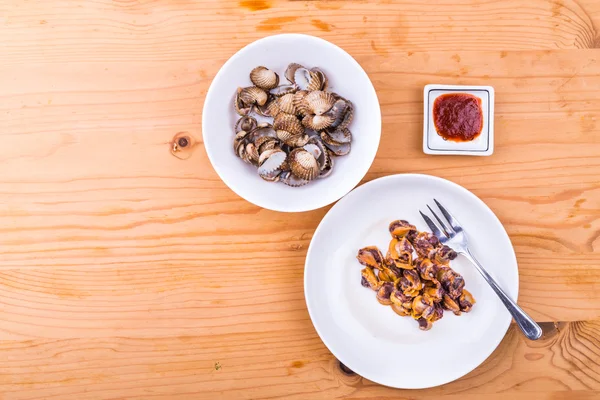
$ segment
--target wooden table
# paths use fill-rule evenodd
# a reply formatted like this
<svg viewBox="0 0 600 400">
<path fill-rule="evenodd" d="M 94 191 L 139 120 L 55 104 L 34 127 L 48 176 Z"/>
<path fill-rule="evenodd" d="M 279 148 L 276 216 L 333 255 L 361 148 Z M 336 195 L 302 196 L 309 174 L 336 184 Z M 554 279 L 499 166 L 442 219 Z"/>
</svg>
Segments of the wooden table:
<svg viewBox="0 0 600 400">
<path fill-rule="evenodd" d="M 553 0 L 363 1 L 55 0 L 0 0 L 0 399 L 175 399 L 303 399 L 332 397 L 438 399 L 591 399 L 600 396 L 600 52 L 600 3 L 596 0 Z M 482 366 L 456 382 L 429 390 L 405 391 L 384 388 L 343 369 L 319 339 L 309 319 L 303 295 L 303 264 L 310 238 L 328 208 L 302 214 L 283 214 L 260 209 L 239 198 L 218 179 L 201 144 L 201 112 L 207 88 L 223 62 L 244 44 L 278 32 L 303 32 L 323 37 L 344 48 L 360 62 L 373 81 L 382 105 L 383 133 L 379 153 L 364 181 L 395 173 L 416 172 L 437 175 L 463 185 L 487 202 L 505 225 L 516 248 L 520 269 L 520 305 L 545 326 L 544 340 L 529 343 L 513 326 L 499 347 Z M 430 83 L 490 84 L 496 88 L 496 153 L 486 158 L 426 156 L 422 152 L 422 87 Z M 180 160 L 169 152 L 170 140 L 184 130 L 200 142 L 188 159 Z"/>
</svg>

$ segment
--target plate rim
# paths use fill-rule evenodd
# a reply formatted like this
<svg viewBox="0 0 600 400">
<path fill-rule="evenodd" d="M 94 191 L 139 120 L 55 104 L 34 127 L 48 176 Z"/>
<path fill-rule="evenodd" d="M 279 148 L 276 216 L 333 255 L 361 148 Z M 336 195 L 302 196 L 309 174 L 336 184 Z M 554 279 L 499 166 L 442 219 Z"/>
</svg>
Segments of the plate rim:
<svg viewBox="0 0 600 400">
<path fill-rule="evenodd" d="M 231 55 L 219 69 L 213 78 L 206 93 L 202 110 L 202 134 L 203 146 L 213 169 L 224 184 L 238 196 L 244 200 L 256 206 L 277 212 L 294 213 L 304 212 L 316 210 L 327 206 L 334 203 L 349 193 L 357 187 L 368 172 L 376 158 L 381 140 L 382 121 L 381 108 L 377 92 L 369 75 L 357 60 L 349 53 L 341 47 L 327 40 L 320 37 L 301 33 L 283 33 L 281 34 L 269 35 L 255 40 L 247 44 Z M 370 89 L 375 99 L 375 105 L 377 110 L 378 120 L 378 133 L 374 139 L 376 143 L 375 150 L 372 155 L 369 165 L 362 174 L 358 174 L 352 181 L 353 183 L 348 191 L 342 192 L 338 195 L 333 196 L 331 200 L 326 203 L 308 208 L 304 207 L 292 208 L 283 205 L 277 206 L 273 205 L 265 206 L 255 199 L 251 200 L 241 194 L 238 186 L 225 180 L 219 166 L 215 165 L 216 154 L 206 146 L 206 132 L 205 128 L 207 115 L 206 108 L 216 89 L 214 84 L 217 79 L 220 79 L 221 72 L 238 58 L 241 57 L 241 53 L 261 44 L 266 41 L 275 40 L 278 38 L 301 38 L 315 41 L 336 48 L 349 57 L 350 62 L 354 63 L 365 76 L 370 84 Z"/>
<path fill-rule="evenodd" d="M 365 183 L 354 189 L 347 194 L 330 209 L 321 220 L 312 237 L 306 254 L 304 270 L 304 291 L 305 301 L 311 322 L 317 334 L 323 343 L 336 359 L 363 378 L 384 386 L 399 389 L 425 389 L 444 385 L 462 378 L 467 375 L 485 362 L 498 347 L 501 342 L 505 338 L 512 321 L 512 317 L 508 313 L 504 323 L 505 327 L 501 330 L 503 333 L 490 349 L 489 353 L 484 357 L 480 363 L 465 371 L 462 375 L 448 379 L 438 383 L 423 385 L 407 385 L 401 386 L 379 380 L 370 373 L 363 373 L 361 367 L 357 368 L 348 364 L 343 357 L 333 351 L 317 326 L 314 322 L 313 313 L 316 312 L 310 308 L 309 301 L 307 279 L 307 271 L 313 248 L 314 239 L 331 216 L 332 211 L 341 204 L 344 204 L 352 193 L 366 190 L 375 182 L 383 180 L 393 180 L 400 177 L 415 178 L 423 178 L 450 184 L 466 195 L 476 199 L 484 205 L 486 210 L 496 220 L 509 241 L 511 247 L 517 274 L 515 295 L 513 299 L 516 303 L 519 293 L 519 269 L 515 250 L 509 235 L 502 223 L 490 207 L 482 200 L 472 192 L 460 185 L 447 179 L 432 175 L 413 173 L 401 173 L 380 177 Z"/>
</svg>

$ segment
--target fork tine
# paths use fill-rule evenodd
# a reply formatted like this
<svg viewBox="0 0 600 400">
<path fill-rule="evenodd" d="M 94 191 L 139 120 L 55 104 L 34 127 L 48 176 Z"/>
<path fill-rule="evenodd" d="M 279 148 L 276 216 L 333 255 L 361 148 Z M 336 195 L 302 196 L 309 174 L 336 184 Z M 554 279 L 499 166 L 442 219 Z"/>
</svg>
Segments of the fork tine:
<svg viewBox="0 0 600 400">
<path fill-rule="evenodd" d="M 442 206 L 440 202 L 438 202 L 434 197 L 434 201 L 438 207 L 449 223 L 456 232 L 462 231 L 462 228 L 459 222 Z"/>
<path fill-rule="evenodd" d="M 449 237 L 454 233 L 452 229 L 447 226 L 438 216 L 428 204 L 427 206 L 428 208 L 432 214 L 438 222 L 445 234 Z"/>
<path fill-rule="evenodd" d="M 434 235 L 439 238 L 445 237 L 446 236 L 430 218 L 426 215 L 420 211 L 419 212 L 424 220 L 431 230 Z"/>
</svg>

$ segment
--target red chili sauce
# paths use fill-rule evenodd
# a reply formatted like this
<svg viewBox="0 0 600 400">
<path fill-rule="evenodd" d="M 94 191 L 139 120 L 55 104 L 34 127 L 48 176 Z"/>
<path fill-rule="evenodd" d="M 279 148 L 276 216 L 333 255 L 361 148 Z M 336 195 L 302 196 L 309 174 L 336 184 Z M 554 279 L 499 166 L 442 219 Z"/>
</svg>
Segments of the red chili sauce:
<svg viewBox="0 0 600 400">
<path fill-rule="evenodd" d="M 458 142 L 464 142 L 471 141 L 480 135 L 483 125 L 483 114 L 481 104 L 481 99 L 470 94 L 462 93 L 450 93 L 443 94 L 436 98 L 433 105 L 433 115 L 434 123 L 437 133 L 446 140 Z"/>
</svg>

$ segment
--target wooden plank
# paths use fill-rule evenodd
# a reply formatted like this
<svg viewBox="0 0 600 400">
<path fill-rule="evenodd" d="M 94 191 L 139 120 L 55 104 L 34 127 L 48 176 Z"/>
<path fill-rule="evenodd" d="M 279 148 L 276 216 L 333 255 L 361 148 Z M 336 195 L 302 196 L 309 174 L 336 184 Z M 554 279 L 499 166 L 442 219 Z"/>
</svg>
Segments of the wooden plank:
<svg viewBox="0 0 600 400">
<path fill-rule="evenodd" d="M 152 328 L 168 327 L 186 336 L 201 326 L 214 292 L 202 284 L 220 285 L 219 293 L 243 293 L 228 300 L 229 307 L 250 307 L 243 300 L 268 281 L 275 285 L 269 298 L 280 304 L 273 310 L 289 312 L 277 318 L 307 322 L 302 295 L 302 265 L 311 236 L 327 209 L 296 215 L 275 213 L 252 206 L 229 191 L 212 170 L 201 144 L 188 160 L 182 161 L 169 154 L 168 143 L 176 132 L 187 130 L 201 141 L 199 121 L 202 103 L 195 93 L 204 93 L 210 82 L 197 71 L 212 77 L 223 59 L 206 63 L 114 63 L 101 79 L 93 79 L 107 68 L 98 63 L 76 64 L 65 74 L 61 65 L 4 66 L 0 75 L 14 83 L 5 87 L 7 112 L 0 112 L 4 143 L 0 150 L 0 244 L 1 296 L 11 301 L 6 306 L 11 315 L 0 328 L 2 338 L 152 335 Z M 521 287 L 520 303 L 540 321 L 600 319 L 600 255 L 597 251 L 600 228 L 600 189 L 598 185 L 600 137 L 597 121 L 600 66 L 596 52 L 535 51 L 531 52 L 478 52 L 400 53 L 385 61 L 366 57 L 359 59 L 374 80 L 381 101 L 384 122 L 381 148 L 366 180 L 393 173 L 420 172 L 441 176 L 462 184 L 485 200 L 503 221 L 515 245 L 520 265 Z M 496 153 L 490 158 L 428 157 L 421 153 L 421 87 L 428 82 L 489 83 L 497 89 Z M 149 289 L 128 272 L 165 277 L 173 281 L 169 307 L 154 309 L 163 299 L 159 279 Z M 168 323 L 173 311 L 182 301 L 203 305 L 186 314 L 186 318 Z M 259 316 L 246 322 L 255 330 L 268 330 L 273 320 Z M 73 303 L 55 287 L 91 293 Z M 236 280 L 223 279 L 223 269 L 234 275 L 252 273 L 241 288 Z M 116 293 L 123 302 L 121 308 L 97 308 Z M 151 309 L 155 324 L 139 325 L 137 319 Z M 294 299 L 281 309 L 283 287 L 294 293 Z M 113 293 L 94 286 L 99 281 L 108 286 L 119 283 Z M 135 319 L 118 318 L 122 310 L 137 314 Z M 103 317 L 90 321 L 89 312 L 99 312 Z M 44 73 L 54 78 L 31 79 Z M 140 288 L 146 291 L 145 297 L 137 298 Z M 87 281 L 92 268 L 96 279 Z M 135 75 L 140 66 L 147 73 Z M 120 273 L 130 277 L 121 282 Z"/>
<path fill-rule="evenodd" d="M 594 0 L 531 0 L 526 3 L 516 0 L 495 0 L 482 2 L 437 0 L 428 2 L 430 13 L 423 9 L 422 3 L 408 0 L 379 2 L 369 1 L 303 1 L 291 2 L 264 0 L 220 1 L 207 0 L 195 1 L 152 0 L 141 2 L 86 1 L 56 0 L 26 5 L 19 1 L 4 0 L 0 5 L 3 27 L 0 31 L 0 43 L 5 43 L 0 59 L 0 63 L 28 64 L 32 62 L 53 62 L 210 60 L 229 56 L 248 42 L 270 34 L 284 32 L 303 32 L 321 36 L 340 45 L 356 57 L 374 53 L 383 56 L 400 51 L 432 51 L 445 49 L 466 50 L 520 50 L 595 47 L 598 28 L 585 10 L 588 3 L 593 4 Z"/>
<path fill-rule="evenodd" d="M 384 387 L 343 371 L 308 325 L 290 326 L 284 330 L 268 333 L 240 332 L 236 334 L 170 337 L 146 339 L 136 338 L 41 340 L 0 343 L 0 352 L 6 356 L 0 368 L 0 391 L 6 399 L 17 400 L 66 398 L 90 399 L 127 397 L 133 399 L 192 397 L 196 399 L 212 399 L 219 397 L 242 399 L 284 398 L 293 399 L 346 397 L 363 399 L 372 398 L 452 399 L 505 398 L 527 399 L 532 397 L 544 399 L 591 398 L 600 395 L 600 322 L 558 323 L 559 332 L 550 326 L 545 326 L 548 337 L 538 342 L 527 341 L 513 326 L 499 347 L 484 364 L 462 379 L 444 386 L 427 390 L 403 391 Z"/>
<path fill-rule="evenodd" d="M 297 245 L 299 250 L 288 249 L 284 259 L 270 252 L 266 245 L 262 250 L 254 251 L 251 244 L 235 243 L 221 248 L 233 248 L 250 258 L 233 262 L 178 260 L 160 265 L 125 264 L 120 267 L 84 267 L 8 270 L 0 272 L 0 302 L 2 306 L 2 323 L 0 327 L 0 340 L 14 340 L 44 338 L 62 339 L 69 338 L 134 337 L 213 335 L 235 334 L 241 331 L 271 333 L 295 326 L 311 327 L 303 294 L 303 260 L 309 239 L 298 238 L 288 243 L 273 242 L 279 247 Z M 557 315 L 571 318 L 581 315 L 598 317 L 600 302 L 594 294 L 600 273 L 597 265 L 575 265 L 567 269 L 561 259 L 539 266 L 537 258 L 529 264 L 521 264 L 521 293 L 519 303 L 540 321 L 546 321 Z M 267 257 L 260 259 L 261 251 Z"/>
</svg>

